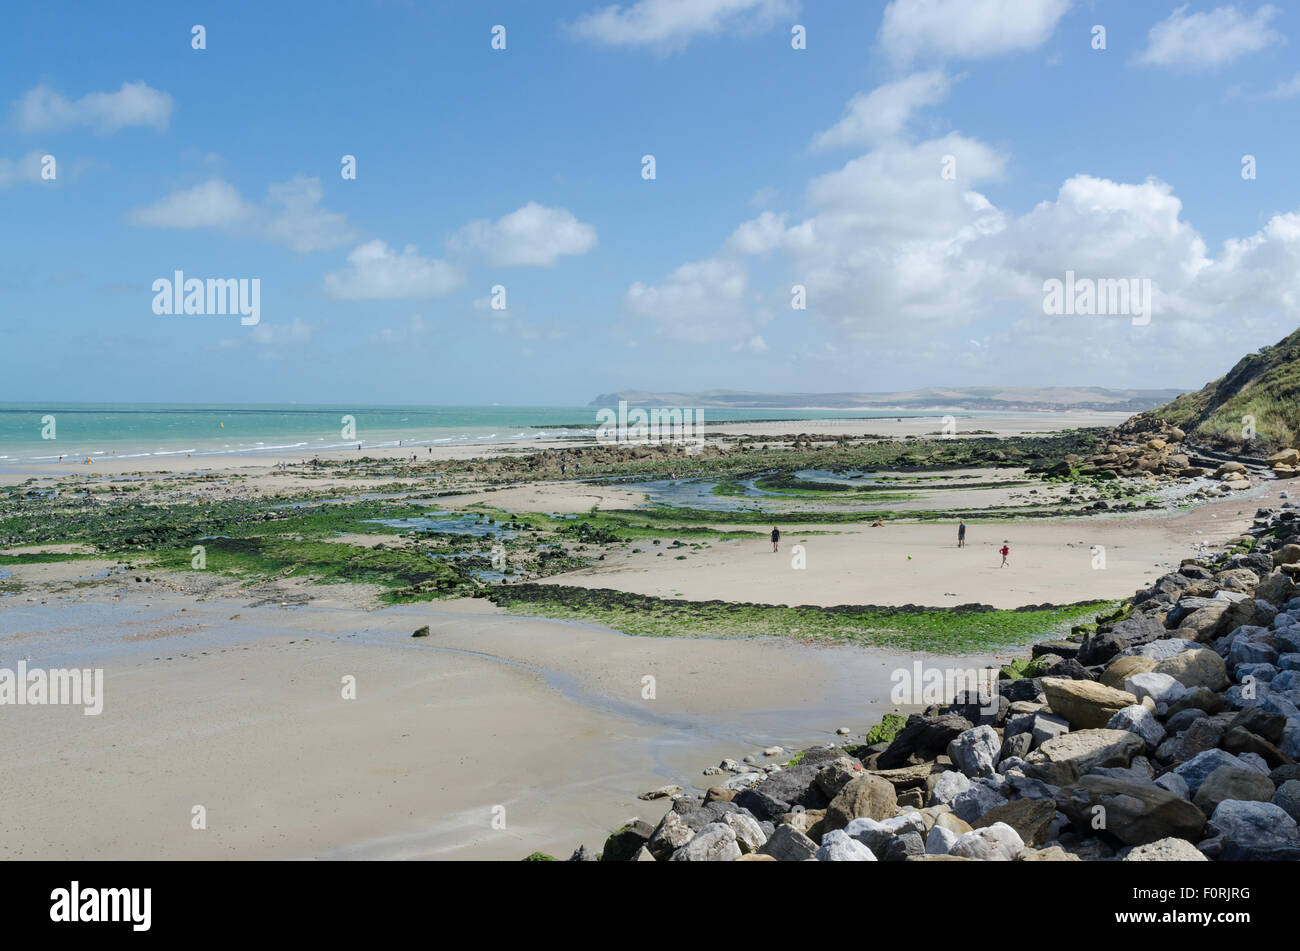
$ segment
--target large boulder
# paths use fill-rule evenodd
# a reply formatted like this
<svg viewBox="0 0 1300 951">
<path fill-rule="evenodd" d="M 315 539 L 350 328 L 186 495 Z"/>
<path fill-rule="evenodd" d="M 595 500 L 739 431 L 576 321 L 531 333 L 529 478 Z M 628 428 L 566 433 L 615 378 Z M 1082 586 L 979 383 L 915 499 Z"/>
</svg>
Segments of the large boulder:
<svg viewBox="0 0 1300 951">
<path fill-rule="evenodd" d="M 972 728 L 960 734 L 949 743 L 948 756 L 958 768 L 969 777 L 994 776 L 1002 741 L 995 730 L 990 726 L 985 725 Z"/>
<path fill-rule="evenodd" d="M 1004 823 L 998 822 L 987 827 L 976 829 L 958 838 L 948 851 L 949 855 L 978 860 L 993 861 L 1015 861 L 1024 849 L 1024 843 L 1016 830 Z"/>
<path fill-rule="evenodd" d="M 640 849 L 646 845 L 655 830 L 654 826 L 638 818 L 634 818 L 624 826 L 610 835 L 607 839 L 601 853 L 601 862 L 633 860 Z"/>
<path fill-rule="evenodd" d="M 1044 843 L 1050 838 L 1049 831 L 1056 814 L 1055 800 L 1031 799 L 1019 799 L 999 804 L 992 808 L 972 824 L 975 829 L 984 828 L 999 823 L 1003 823 L 1013 828 L 1025 844 L 1033 846 Z"/>
<path fill-rule="evenodd" d="M 735 831 L 725 823 L 710 823 L 702 829 L 684 846 L 672 854 L 671 861 L 731 861 L 739 858 L 742 853 L 737 841 Z"/>
<path fill-rule="evenodd" d="M 647 843 L 647 847 L 655 859 L 661 861 L 668 860 L 677 850 L 685 845 L 694 837 L 696 830 L 691 827 L 680 814 L 670 810 L 659 823 Z"/>
<path fill-rule="evenodd" d="M 1108 687 L 1098 682 L 1043 678 L 1042 687 L 1052 712 L 1066 719 L 1074 729 L 1091 729 L 1103 727 L 1120 710 L 1139 701 L 1133 694 Z"/>
<path fill-rule="evenodd" d="M 1194 861 L 1201 862 L 1208 861 L 1205 855 L 1185 839 L 1169 837 L 1133 847 L 1123 856 L 1122 861 Z"/>
<path fill-rule="evenodd" d="M 1102 829 L 1126 844 L 1138 845 L 1169 837 L 1196 840 L 1200 838 L 1205 821 L 1205 814 L 1193 804 L 1154 784 L 1128 782 L 1101 776 L 1084 776 L 1075 784 L 1061 789 L 1056 796 L 1057 808 L 1073 821 L 1076 827 L 1083 830 Z"/>
<path fill-rule="evenodd" d="M 1166 730 L 1157 717 L 1146 707 L 1140 704 L 1135 704 L 1118 711 L 1107 724 L 1108 729 L 1129 731 L 1139 736 L 1146 742 L 1148 752 L 1154 752 L 1165 737 Z"/>
<path fill-rule="evenodd" d="M 1180 698 L 1187 689 L 1173 677 L 1164 673 L 1159 673 L 1154 671 L 1132 675 L 1125 681 L 1125 689 L 1137 698 L 1138 703 L 1148 697 L 1156 704 L 1173 702 Z"/>
<path fill-rule="evenodd" d="M 1268 776 L 1248 767 L 1224 765 L 1212 771 L 1200 785 L 1193 799 L 1194 804 L 1206 815 L 1212 815 L 1219 804 L 1226 800 L 1254 801 L 1267 802 L 1272 800 L 1275 789 Z"/>
<path fill-rule="evenodd" d="M 1213 650 L 1198 648 L 1185 651 L 1159 662 L 1153 667 L 1152 672 L 1170 676 L 1185 688 L 1203 687 L 1215 691 L 1223 689 L 1229 682 L 1226 666 L 1223 659 Z"/>
<path fill-rule="evenodd" d="M 755 818 L 743 812 L 726 814 L 723 818 L 723 823 L 730 827 L 735 834 L 737 843 L 742 853 L 746 854 L 758 852 L 767 840 L 767 836 L 763 828 Z"/>
<path fill-rule="evenodd" d="M 907 765 L 909 758 L 914 755 L 927 759 L 946 752 L 949 743 L 963 732 L 972 728 L 972 724 L 963 717 L 952 714 L 930 717 L 912 714 L 890 744 L 879 756 L 875 765 L 878 769 L 885 770 Z"/>
<path fill-rule="evenodd" d="M 1150 671 L 1156 667 L 1157 661 L 1146 657 L 1131 655 L 1116 657 L 1107 667 L 1099 679 L 1102 684 L 1112 689 L 1123 690 L 1125 681 L 1129 676 Z"/>
<path fill-rule="evenodd" d="M 880 820 L 892 817 L 896 811 L 896 794 L 893 784 L 871 773 L 865 773 L 847 783 L 827 807 L 824 825 L 825 830 L 842 829 L 854 819 L 864 817 Z"/>
<path fill-rule="evenodd" d="M 1144 753 L 1146 743 L 1142 737 L 1124 730 L 1106 729 L 1088 729 L 1069 733 L 1047 741 L 1026 759 L 1031 763 L 1043 760 L 1053 763 L 1070 765 L 1079 776 L 1097 767 L 1128 767 L 1134 756 Z"/>
<path fill-rule="evenodd" d="M 819 861 L 877 861 L 876 857 L 870 849 L 840 829 L 827 831 L 814 857 Z"/>
<path fill-rule="evenodd" d="M 818 847 L 809 837 L 787 824 L 777 826 L 768 840 L 760 849 L 758 854 L 769 855 L 779 861 L 807 861 L 815 858 Z"/>
<path fill-rule="evenodd" d="M 1295 821 L 1280 807 L 1272 803 L 1226 800 L 1219 804 L 1205 828 L 1205 839 L 1197 846 L 1211 859 L 1230 861 L 1300 861 L 1300 832 Z"/>
<path fill-rule="evenodd" d="M 1300 781 L 1292 779 L 1284 782 L 1278 786 L 1271 801 L 1282 809 L 1295 820 L 1300 821 Z"/>
<path fill-rule="evenodd" d="M 1180 776 L 1186 781 L 1190 795 L 1194 798 L 1205 779 L 1218 768 L 1224 766 L 1239 768 L 1242 764 L 1235 756 L 1217 748 L 1212 748 L 1196 754 L 1190 759 L 1174 768 L 1173 772 Z"/>
<path fill-rule="evenodd" d="M 1220 603 L 1199 608 L 1183 618 L 1177 632 L 1179 637 L 1205 643 L 1213 639 L 1217 635 L 1229 605 L 1225 601 Z"/>
</svg>

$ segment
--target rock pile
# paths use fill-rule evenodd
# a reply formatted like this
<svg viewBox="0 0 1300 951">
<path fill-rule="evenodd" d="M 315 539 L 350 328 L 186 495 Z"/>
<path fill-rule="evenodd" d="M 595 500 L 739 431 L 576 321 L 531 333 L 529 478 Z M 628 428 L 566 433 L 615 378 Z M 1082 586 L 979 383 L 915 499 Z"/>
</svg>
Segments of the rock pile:
<svg viewBox="0 0 1300 951">
<path fill-rule="evenodd" d="M 1189 560 L 1133 597 L 1121 618 L 1070 639 L 1035 645 L 1027 677 L 1023 662 L 1006 668 L 995 696 L 928 709 L 905 719 L 891 715 L 860 744 L 807 749 L 781 766 L 754 756 L 705 771 L 728 778 L 699 797 L 668 787 L 672 808 L 656 825 L 637 819 L 609 837 L 602 858 L 644 861 L 853 861 L 1300 860 L 1300 525 L 1300 510 L 1288 502 L 1279 510 L 1259 510 L 1245 545 L 1212 559 Z M 573 859 L 596 859 L 581 848 Z"/>
<path fill-rule="evenodd" d="M 1081 474 L 1106 478 L 1124 477 L 1157 479 L 1194 478 L 1207 475 L 1206 469 L 1193 463 L 1193 458 L 1181 447 L 1185 436 L 1182 430 L 1156 420 L 1143 420 L 1140 425 L 1133 421 L 1112 431 L 1108 442 L 1102 450 L 1084 459 L 1066 459 L 1068 463 L 1078 468 Z"/>
</svg>

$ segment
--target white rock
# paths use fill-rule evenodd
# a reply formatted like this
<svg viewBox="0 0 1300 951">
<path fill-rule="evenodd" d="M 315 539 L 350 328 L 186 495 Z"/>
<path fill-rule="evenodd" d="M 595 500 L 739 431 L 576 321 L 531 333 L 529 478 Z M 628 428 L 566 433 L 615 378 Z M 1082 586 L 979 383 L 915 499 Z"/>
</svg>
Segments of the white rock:
<svg viewBox="0 0 1300 951">
<path fill-rule="evenodd" d="M 1173 677 L 1167 674 L 1150 671 L 1129 676 L 1125 681 L 1125 689 L 1140 701 L 1145 697 L 1149 697 L 1157 704 L 1174 702 L 1186 693 L 1187 688 Z"/>
<path fill-rule="evenodd" d="M 1024 848 L 1023 840 L 1013 828 L 1005 823 L 997 822 L 990 826 L 972 831 L 959 837 L 951 847 L 949 854 L 980 860 L 999 861 L 1013 861 L 1020 855 Z"/>
<path fill-rule="evenodd" d="M 737 843 L 743 853 L 757 852 L 767 841 L 767 837 L 759 823 L 752 816 L 742 813 L 726 813 L 723 817 L 723 823 L 732 829 Z"/>
<path fill-rule="evenodd" d="M 815 857 L 819 861 L 877 861 L 876 857 L 869 848 L 850 836 L 843 830 L 832 830 L 824 835 Z"/>
<path fill-rule="evenodd" d="M 959 838 L 958 834 L 949 828 L 936 824 L 931 829 L 925 841 L 925 848 L 926 854 L 949 854 L 952 846 Z"/>
</svg>

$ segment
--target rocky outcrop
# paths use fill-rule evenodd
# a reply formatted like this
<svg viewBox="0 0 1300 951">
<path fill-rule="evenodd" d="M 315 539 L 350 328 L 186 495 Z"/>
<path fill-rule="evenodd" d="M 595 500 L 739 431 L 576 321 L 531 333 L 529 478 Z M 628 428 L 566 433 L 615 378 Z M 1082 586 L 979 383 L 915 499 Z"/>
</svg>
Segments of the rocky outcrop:
<svg viewBox="0 0 1300 951">
<path fill-rule="evenodd" d="M 1300 590 L 1294 585 L 1300 558 L 1300 511 L 1289 503 L 1279 510 L 1259 510 L 1247 538 L 1214 559 L 1189 560 L 1132 598 L 1121 615 L 1065 642 L 1039 645 L 1034 656 L 1066 658 L 1078 667 L 1070 676 L 1016 677 L 1026 667 L 1006 667 L 994 713 L 956 704 L 911 715 L 888 743 L 847 747 L 831 745 L 805 750 L 784 767 L 755 755 L 707 772 L 733 774 L 702 797 L 679 791 L 657 826 L 634 820 L 609 837 L 606 859 L 674 861 L 855 861 L 1300 860 Z"/>
</svg>

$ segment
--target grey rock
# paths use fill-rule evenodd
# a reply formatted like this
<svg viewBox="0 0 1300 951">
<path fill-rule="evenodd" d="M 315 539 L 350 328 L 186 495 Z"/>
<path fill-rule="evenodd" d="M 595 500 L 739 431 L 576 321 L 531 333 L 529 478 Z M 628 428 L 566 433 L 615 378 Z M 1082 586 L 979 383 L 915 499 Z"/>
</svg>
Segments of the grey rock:
<svg viewBox="0 0 1300 951">
<path fill-rule="evenodd" d="M 671 861 L 732 861 L 740 857 L 742 853 L 737 841 L 735 831 L 729 826 L 720 822 L 707 825 L 702 829 L 685 845 L 672 854 Z"/>
<path fill-rule="evenodd" d="M 1292 779 L 1282 783 L 1277 789 L 1271 801 L 1282 809 L 1294 820 L 1300 823 L 1300 781 Z"/>
<path fill-rule="evenodd" d="M 949 854 L 978 860 L 995 861 L 1013 861 L 1018 858 L 1024 849 L 1024 842 L 1016 831 L 1007 824 L 999 822 L 990 826 L 967 833 L 959 837 L 949 850 Z"/>
<path fill-rule="evenodd" d="M 878 861 L 871 849 L 849 835 L 843 830 L 833 830 L 826 833 L 814 857 L 819 861 Z"/>
<path fill-rule="evenodd" d="M 778 826 L 763 847 L 759 850 L 759 854 L 769 855 L 779 861 L 805 861 L 815 858 L 818 847 L 810 838 L 786 823 Z"/>
<path fill-rule="evenodd" d="M 1191 796 L 1187 782 L 1179 775 L 1171 770 L 1153 779 L 1154 784 L 1163 788 L 1181 798 L 1190 800 Z"/>
<path fill-rule="evenodd" d="M 1204 780 L 1216 769 L 1222 766 L 1230 766 L 1239 768 L 1240 764 L 1236 757 L 1222 750 L 1216 749 L 1209 749 L 1198 754 L 1175 768 L 1174 772 L 1186 781 L 1190 795 L 1194 798 Z"/>
<path fill-rule="evenodd" d="M 1246 802 L 1227 800 L 1219 804 L 1206 826 L 1206 838 L 1197 845 L 1211 859 L 1230 861 L 1300 861 L 1300 835 L 1296 821 L 1279 806 L 1269 802 Z"/>
<path fill-rule="evenodd" d="M 647 847 L 656 859 L 661 861 L 668 860 L 676 850 L 687 844 L 694 836 L 696 832 L 680 814 L 669 810 L 656 828 L 647 843 Z"/>
<path fill-rule="evenodd" d="M 956 767 L 969 777 L 992 776 L 995 771 L 994 767 L 1000 750 L 1002 741 L 994 729 L 988 725 L 975 727 L 956 736 L 948 745 L 948 755 Z"/>
<path fill-rule="evenodd" d="M 1168 837 L 1127 849 L 1121 860 L 1129 861 L 1208 861 L 1205 855 L 1191 843 L 1184 839 Z"/>
<path fill-rule="evenodd" d="M 956 832 L 946 827 L 935 824 L 931 829 L 925 841 L 925 850 L 927 854 L 949 854 L 952 846 L 960 838 Z"/>
<path fill-rule="evenodd" d="M 752 816 L 739 812 L 726 814 L 723 818 L 723 823 L 730 827 L 734 832 L 736 841 L 742 853 L 746 854 L 759 851 L 766 842 L 768 837 L 759 823 Z"/>
<path fill-rule="evenodd" d="M 1107 724 L 1107 729 L 1124 730 L 1140 736 L 1146 743 L 1148 751 L 1154 752 L 1165 737 L 1165 728 L 1154 713 L 1140 703 L 1123 708 L 1113 716 Z"/>
</svg>

